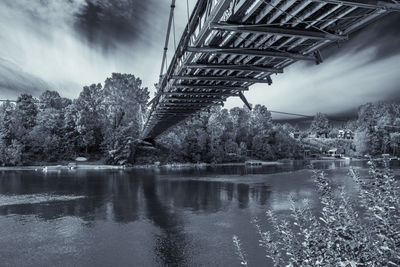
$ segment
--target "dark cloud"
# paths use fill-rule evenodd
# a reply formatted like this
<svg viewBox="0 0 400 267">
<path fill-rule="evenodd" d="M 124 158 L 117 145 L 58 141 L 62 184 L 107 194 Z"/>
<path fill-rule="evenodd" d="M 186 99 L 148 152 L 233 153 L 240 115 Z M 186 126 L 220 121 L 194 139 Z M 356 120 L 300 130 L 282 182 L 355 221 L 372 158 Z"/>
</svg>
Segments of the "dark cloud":
<svg viewBox="0 0 400 267">
<path fill-rule="evenodd" d="M 400 16 L 396 13 L 388 15 L 369 25 L 353 33 L 349 36 L 349 40 L 337 45 L 333 45 L 324 50 L 323 53 L 325 57 L 337 56 L 339 54 L 343 54 L 343 51 L 350 51 L 354 53 L 373 47 L 375 50 L 374 58 L 373 56 L 370 61 L 380 60 L 400 53 Z"/>
<path fill-rule="evenodd" d="M 165 8 L 163 5 L 159 5 L 153 0 L 86 0 L 86 2 L 75 16 L 76 17 L 75 26 L 78 32 L 92 44 L 101 46 L 106 49 L 116 48 L 116 44 L 127 43 L 133 43 L 137 41 L 144 42 L 148 45 L 151 45 L 151 38 L 148 38 L 148 35 L 153 34 L 157 31 L 157 25 L 159 21 L 159 17 L 157 17 L 157 11 L 160 11 L 160 7 Z"/>
</svg>

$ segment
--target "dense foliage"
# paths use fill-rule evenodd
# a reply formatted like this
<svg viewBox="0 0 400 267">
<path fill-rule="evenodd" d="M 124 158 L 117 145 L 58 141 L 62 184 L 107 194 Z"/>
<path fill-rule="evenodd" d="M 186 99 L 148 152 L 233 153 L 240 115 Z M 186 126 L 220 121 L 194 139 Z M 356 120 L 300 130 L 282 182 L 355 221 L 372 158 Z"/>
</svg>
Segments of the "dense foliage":
<svg viewBox="0 0 400 267">
<path fill-rule="evenodd" d="M 399 155 L 400 133 L 400 104 L 377 103 L 373 104 L 369 103 L 360 107 L 358 115 L 355 143 L 357 150 L 362 154 L 366 154 L 375 155 L 389 153 L 395 155 Z"/>
<path fill-rule="evenodd" d="M 394 103 L 389 103 L 380 102 L 376 103 L 369 103 L 359 107 L 358 119 L 344 123 L 340 126 L 335 126 L 328 120 L 326 115 L 319 113 L 315 116 L 308 131 L 309 137 L 314 137 L 302 141 L 309 146 L 319 147 L 323 152 L 330 148 L 339 148 L 347 154 L 351 156 L 362 156 L 366 155 L 377 156 L 384 154 L 390 154 L 396 156 L 400 156 L 400 104 Z M 337 138 L 339 130 L 350 130 L 354 135 L 354 139 L 345 141 Z M 302 135 L 307 137 L 307 134 Z"/>
<path fill-rule="evenodd" d="M 202 162 L 231 162 L 245 159 L 246 158 L 254 158 L 262 160 L 273 160 L 281 158 L 299 158 L 301 154 L 300 142 L 289 136 L 290 132 L 294 129 L 289 125 L 280 125 L 272 122 L 271 115 L 265 106 L 257 105 L 250 111 L 246 108 L 242 108 L 236 107 L 229 110 L 218 107 L 214 107 L 209 111 L 205 111 L 182 123 L 161 137 L 159 142 L 170 150 L 169 161 Z"/>
<path fill-rule="evenodd" d="M 329 131 L 330 133 L 330 128 L 329 121 L 326 115 L 321 113 L 317 113 L 314 117 L 310 127 L 310 132 L 314 133 L 317 137 L 328 137 Z"/>
<path fill-rule="evenodd" d="M 149 94 L 147 88 L 142 88 L 141 80 L 132 75 L 115 73 L 103 84 L 94 84 L 84 87 L 78 98 L 73 100 L 61 97 L 56 91 L 45 91 L 37 99 L 27 94 L 20 95 L 15 103 L 5 102 L 0 107 L 0 165 L 18 165 L 74 159 L 78 156 L 84 156 L 94 159 L 102 159 L 111 164 L 170 162 L 206 162 L 215 163 L 243 161 L 247 159 L 272 160 L 286 158 L 297 159 L 309 155 L 318 155 L 336 147 L 341 155 L 356 156 L 390 154 L 400 157 L 400 105 L 384 103 L 366 104 L 359 108 L 358 119 L 339 126 L 333 126 L 325 114 L 317 113 L 308 129 L 301 130 L 289 124 L 280 124 L 272 121 L 270 112 L 265 106 L 257 105 L 251 110 L 236 107 L 229 110 L 216 107 L 203 111 L 174 127 L 156 140 L 159 150 L 138 148 L 138 139 L 144 125 Z M 348 139 L 338 137 L 339 130 L 351 131 L 352 136 Z"/>
<path fill-rule="evenodd" d="M 138 138 L 143 126 L 146 105 L 149 95 L 147 88 L 142 88 L 141 80 L 132 75 L 115 73 L 105 81 L 104 87 L 100 84 L 94 84 L 90 86 L 85 86 L 77 99 L 73 100 L 61 97 L 56 91 L 45 91 L 36 99 L 29 95 L 23 94 L 17 99 L 16 103 L 5 102 L 0 108 L 0 164 L 5 165 L 18 165 L 44 161 L 48 162 L 62 160 L 69 160 L 79 156 L 104 157 L 108 163 L 117 164 L 124 164 L 133 157 L 135 150 L 135 142 Z"/>
<path fill-rule="evenodd" d="M 290 218 L 286 220 L 280 220 L 273 211 L 267 212 L 268 221 L 273 226 L 274 232 L 263 231 L 258 220 L 254 221 L 259 237 L 260 246 L 265 249 L 266 257 L 270 258 L 275 266 L 398 266 L 400 262 L 400 215 L 399 211 L 400 207 L 399 188 L 398 184 L 388 167 L 378 169 L 374 163 L 370 161 L 370 177 L 362 178 L 356 169 L 351 168 L 349 174 L 358 187 L 360 201 L 358 205 L 362 207 L 362 212 L 355 208 L 355 205 L 344 192 L 342 187 L 337 194 L 330 181 L 322 171 L 315 171 L 313 176 L 320 198 L 322 207 L 319 213 L 315 214 L 306 201 L 298 203 L 291 198 L 291 209 Z M 233 240 L 237 253 L 242 264 L 247 266 L 251 259 L 247 260 L 238 236 L 234 236 Z"/>
</svg>

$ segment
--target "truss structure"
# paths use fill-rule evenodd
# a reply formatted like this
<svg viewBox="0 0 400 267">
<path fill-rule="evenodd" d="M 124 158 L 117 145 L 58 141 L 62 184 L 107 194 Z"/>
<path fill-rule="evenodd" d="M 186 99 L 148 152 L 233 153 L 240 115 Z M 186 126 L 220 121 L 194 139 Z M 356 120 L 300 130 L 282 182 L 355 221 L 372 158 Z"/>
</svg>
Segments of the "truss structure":
<svg viewBox="0 0 400 267">
<path fill-rule="evenodd" d="M 153 139 L 191 115 L 215 105 L 222 105 L 229 96 L 238 96 L 246 102 L 242 93 L 255 83 L 272 83 L 271 75 L 283 72 L 286 67 L 300 60 L 312 61 L 318 64 L 322 62 L 320 50 L 329 45 L 347 40 L 350 34 L 371 22 L 391 12 L 400 11 L 400 4 L 394 1 L 318 0 L 199 0 L 195 6 L 166 73 L 159 79 L 157 96 L 151 101 L 151 108 L 142 137 Z"/>
</svg>

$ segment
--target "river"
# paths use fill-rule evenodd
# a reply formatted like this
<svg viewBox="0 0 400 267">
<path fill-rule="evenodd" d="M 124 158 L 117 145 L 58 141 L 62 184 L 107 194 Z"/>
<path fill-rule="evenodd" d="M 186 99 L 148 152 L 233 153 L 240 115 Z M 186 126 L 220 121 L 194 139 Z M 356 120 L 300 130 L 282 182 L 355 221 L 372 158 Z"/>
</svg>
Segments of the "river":
<svg viewBox="0 0 400 267">
<path fill-rule="evenodd" d="M 313 207 L 318 208 L 318 201 L 311 175 L 302 162 L 292 162 L 277 166 L 254 167 L 232 166 L 183 169 L 115 170 L 84 170 L 53 172 L 17 171 L 0 171 L 0 266 L 241 266 L 232 244 L 232 235 L 238 234 L 248 255 L 250 266 L 269 266 L 270 262 L 264 257 L 263 249 L 259 247 L 254 226 L 250 222 L 253 217 L 261 218 L 264 229 L 268 229 L 268 224 L 264 219 L 265 210 L 271 209 L 283 216 L 288 213 L 289 204 L 288 199 L 289 193 L 300 199 L 309 198 Z M 352 180 L 346 174 L 350 163 L 342 161 L 316 163 L 314 167 L 325 169 L 336 185 L 344 185 L 351 196 L 354 189 Z M 354 162 L 358 167 L 364 170 L 364 163 Z"/>
</svg>

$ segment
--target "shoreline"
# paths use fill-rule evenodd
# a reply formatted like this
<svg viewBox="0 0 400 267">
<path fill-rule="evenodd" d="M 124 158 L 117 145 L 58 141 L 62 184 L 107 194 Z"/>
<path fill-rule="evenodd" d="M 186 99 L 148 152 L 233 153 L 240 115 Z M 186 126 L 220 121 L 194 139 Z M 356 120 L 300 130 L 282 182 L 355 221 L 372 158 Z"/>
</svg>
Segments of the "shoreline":
<svg viewBox="0 0 400 267">
<path fill-rule="evenodd" d="M 76 170 L 96 170 L 117 169 L 125 169 L 128 167 L 118 165 L 114 165 L 94 164 L 82 164 L 72 168 L 70 166 L 62 164 L 58 165 L 42 165 L 22 166 L 0 167 L 0 171 L 40 171 L 44 172 L 51 171 L 56 171 L 67 170 L 71 171 Z"/>
<path fill-rule="evenodd" d="M 0 167 L 0 171 L 43 171 L 41 172 L 57 171 L 68 170 L 66 171 L 83 170 L 117 170 L 140 169 L 163 168 L 199 168 L 203 167 L 224 166 L 251 166 L 242 161 L 238 163 L 220 163 L 216 164 L 210 163 L 174 163 L 161 165 L 151 164 L 143 164 L 124 166 L 126 165 L 117 165 L 95 164 L 79 164 L 71 168 L 71 167 L 65 164 L 53 165 L 43 165 L 21 166 Z M 285 163 L 275 161 L 269 162 L 263 162 L 262 166 L 280 165 Z"/>
<path fill-rule="evenodd" d="M 93 164 L 92 163 L 71 165 L 67 164 L 63 164 L 53 165 L 49 164 L 26 166 L 20 166 L 0 167 L 0 171 L 40 171 L 44 172 L 55 171 L 61 171 L 65 170 L 69 171 L 82 170 L 117 170 L 140 169 L 167 168 L 167 169 L 182 168 L 197 168 L 212 167 L 235 166 L 260 167 L 265 166 L 274 166 L 286 164 L 297 160 L 282 159 L 275 161 L 256 161 L 216 163 L 172 163 L 160 165 L 161 164 L 152 164 L 122 165 Z M 345 159 L 338 159 L 307 159 L 302 161 L 318 162 L 333 161 L 348 161 Z M 351 161 L 362 161 L 363 159 L 352 158 Z"/>
</svg>

